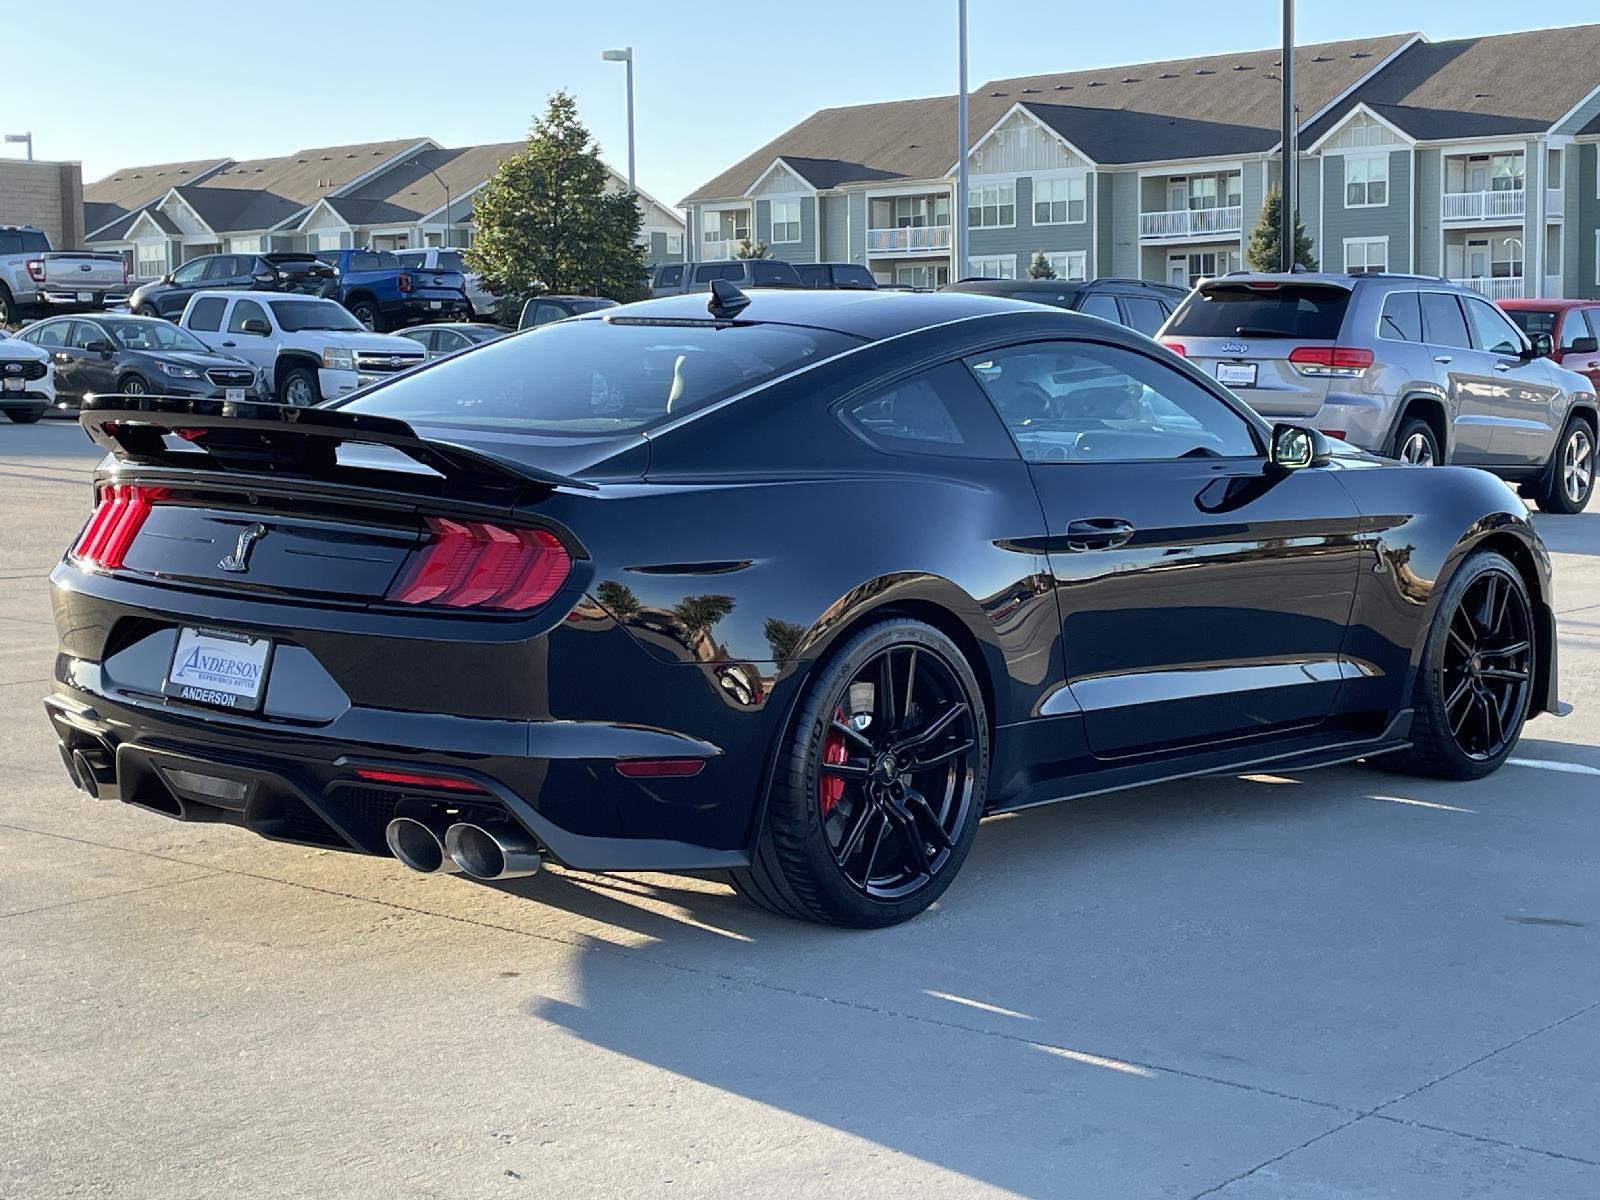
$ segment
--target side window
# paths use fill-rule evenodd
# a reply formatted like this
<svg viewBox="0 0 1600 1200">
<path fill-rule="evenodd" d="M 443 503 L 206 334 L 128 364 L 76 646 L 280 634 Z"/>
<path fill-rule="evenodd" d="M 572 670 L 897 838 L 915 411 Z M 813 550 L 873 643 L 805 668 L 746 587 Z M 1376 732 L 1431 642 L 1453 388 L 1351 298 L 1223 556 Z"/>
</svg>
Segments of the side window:
<svg viewBox="0 0 1600 1200">
<path fill-rule="evenodd" d="M 1422 316 L 1419 295 L 1413 291 L 1396 291 L 1389 294 L 1384 298 L 1379 321 L 1379 336 L 1384 339 L 1414 342 L 1422 342 Z"/>
<path fill-rule="evenodd" d="M 832 268 L 834 286 L 841 289 L 856 288 L 867 290 L 876 289 L 876 284 L 869 270 L 864 266 L 857 264 L 839 264 Z"/>
<path fill-rule="evenodd" d="M 71 347 L 79 349 L 87 349 L 90 344 L 96 342 L 109 341 L 107 335 L 96 326 L 88 322 L 82 321 L 73 322 L 69 343 Z"/>
<path fill-rule="evenodd" d="M 1499 309 L 1488 301 L 1469 296 L 1463 298 L 1465 307 L 1472 324 L 1475 340 L 1479 348 L 1493 354 L 1516 355 L 1522 351 L 1524 344 L 1521 334 Z"/>
<path fill-rule="evenodd" d="M 212 257 L 204 278 L 209 282 L 229 279 L 238 274 L 235 265 L 238 259 L 230 255 Z"/>
<path fill-rule="evenodd" d="M 377 254 L 366 251 L 356 251 L 350 257 L 349 269 L 353 272 L 375 270 L 380 268 L 380 260 Z"/>
<path fill-rule="evenodd" d="M 210 257 L 193 260 L 180 266 L 173 274 L 173 283 L 183 285 L 191 285 L 199 282 L 212 262 Z"/>
<path fill-rule="evenodd" d="M 1564 352 L 1574 351 L 1578 340 L 1595 337 L 1595 333 L 1590 328 L 1585 319 L 1585 311 L 1574 307 L 1566 312 L 1561 329 L 1558 350 Z M 1587 315 L 1592 319 L 1597 314 L 1592 310 Z"/>
<path fill-rule="evenodd" d="M 410 330 L 399 335 L 416 342 L 429 352 L 435 351 L 437 344 L 437 330 Z"/>
<path fill-rule="evenodd" d="M 569 315 L 563 306 L 549 302 L 541 302 L 536 305 L 532 322 L 535 326 L 562 320 Z"/>
<path fill-rule="evenodd" d="M 1420 297 L 1425 341 L 1432 345 L 1460 348 L 1472 348 L 1472 343 L 1468 334 L 1466 322 L 1457 299 L 1453 294 L 1437 292 L 1423 292 Z"/>
<path fill-rule="evenodd" d="M 64 346 L 70 330 L 70 321 L 52 321 L 29 328 L 19 335 L 23 339 L 41 347 L 54 348 Z"/>
<path fill-rule="evenodd" d="M 681 264 L 664 266 L 660 272 L 658 279 L 658 286 L 676 286 L 682 282 L 684 268 Z"/>
<path fill-rule="evenodd" d="M 950 457 L 1015 459 L 1016 453 L 983 393 L 974 384 L 971 374 L 959 363 L 946 363 L 845 403 L 839 411 L 841 417 L 875 447 L 892 452 Z"/>
<path fill-rule="evenodd" d="M 228 324 L 228 333 L 244 334 L 243 325 L 248 321 L 260 321 L 270 326 L 265 312 L 259 304 L 253 300 L 241 299 L 235 303 Z"/>
<path fill-rule="evenodd" d="M 1256 457 L 1262 453 L 1250 424 L 1222 399 L 1185 374 L 1139 352 L 1091 342 L 1039 342 L 968 358 L 967 363 L 993 402 L 1026 460 L 1042 462 L 1091 462 Z"/>
<path fill-rule="evenodd" d="M 227 301 L 219 297 L 205 297 L 192 301 L 187 326 L 191 330 L 205 332 L 216 332 L 220 330 L 221 320 Z"/>
<path fill-rule="evenodd" d="M 1152 298 L 1133 296 L 1124 296 L 1121 301 L 1126 313 L 1126 325 L 1147 336 L 1152 336 L 1165 321 L 1165 312 L 1159 302 Z"/>
<path fill-rule="evenodd" d="M 402 267 L 419 270 L 424 268 L 427 253 L 421 251 L 401 253 L 397 256 Z"/>
<path fill-rule="evenodd" d="M 436 330 L 434 334 L 434 348 L 437 353 L 444 354 L 451 354 L 466 348 L 469 344 L 463 336 L 453 331 L 447 330 Z"/>
<path fill-rule="evenodd" d="M 796 267 L 803 287 L 811 289 L 824 288 L 828 287 L 827 268 L 819 265 L 804 265 Z"/>
<path fill-rule="evenodd" d="M 1121 324 L 1121 316 L 1114 297 L 1104 293 L 1092 293 L 1084 297 L 1077 311 L 1106 319 Z"/>
</svg>

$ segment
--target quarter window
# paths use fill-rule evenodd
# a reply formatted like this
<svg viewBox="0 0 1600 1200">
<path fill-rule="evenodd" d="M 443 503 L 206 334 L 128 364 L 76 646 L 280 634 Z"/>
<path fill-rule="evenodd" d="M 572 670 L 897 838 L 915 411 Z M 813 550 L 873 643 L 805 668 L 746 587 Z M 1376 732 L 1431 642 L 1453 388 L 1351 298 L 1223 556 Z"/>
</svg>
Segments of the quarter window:
<svg viewBox="0 0 1600 1200">
<path fill-rule="evenodd" d="M 993 410 L 967 370 L 959 363 L 947 363 L 845 404 L 839 414 L 868 441 L 882 449 L 909 454 L 975 458 L 1015 458 L 1015 452 Z"/>
<path fill-rule="evenodd" d="M 1388 185 L 1389 157 L 1386 153 L 1375 155 L 1345 155 L 1345 204 L 1346 208 L 1383 206 L 1388 203 Z"/>
<path fill-rule="evenodd" d="M 1385 296 L 1380 316 L 1380 337 L 1385 339 L 1415 342 L 1423 341 L 1421 308 L 1418 293 L 1411 291 L 1397 291 Z"/>
<path fill-rule="evenodd" d="M 192 300 L 187 325 L 192 330 L 207 332 L 220 331 L 222 315 L 227 301 L 219 297 L 208 297 Z"/>
<path fill-rule="evenodd" d="M 790 201 L 774 201 L 771 205 L 771 234 L 770 241 L 775 244 L 796 243 L 801 240 L 801 206 L 798 200 Z"/>
<path fill-rule="evenodd" d="M 1009 227 L 1015 225 L 1015 185 L 1011 183 L 985 185 L 971 189 L 969 203 L 969 227 L 976 228 Z"/>
<path fill-rule="evenodd" d="M 967 362 L 1027 460 L 1042 463 L 1059 463 L 1257 457 L 1261 451 L 1249 422 L 1218 397 L 1182 373 L 1144 355 L 1123 348 L 1087 342 L 1041 342 L 968 358 Z"/>
<path fill-rule="evenodd" d="M 1388 238 L 1344 239 L 1345 268 L 1348 273 L 1355 274 L 1384 272 L 1388 270 Z"/>
<path fill-rule="evenodd" d="M 1465 308 L 1472 325 L 1476 342 L 1479 348 L 1492 354 L 1513 355 L 1522 352 L 1523 342 L 1520 333 L 1495 305 L 1474 296 L 1463 297 Z"/>
<path fill-rule="evenodd" d="M 1034 224 L 1082 223 L 1086 218 L 1086 178 L 1080 175 L 1070 177 L 1034 180 Z"/>
</svg>

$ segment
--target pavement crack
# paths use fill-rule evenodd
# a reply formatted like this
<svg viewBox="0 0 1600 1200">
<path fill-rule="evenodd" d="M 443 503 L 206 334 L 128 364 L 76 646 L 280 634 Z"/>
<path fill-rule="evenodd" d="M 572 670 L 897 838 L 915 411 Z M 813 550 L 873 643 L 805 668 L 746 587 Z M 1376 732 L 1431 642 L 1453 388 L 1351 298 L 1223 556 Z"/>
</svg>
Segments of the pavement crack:
<svg viewBox="0 0 1600 1200">
<path fill-rule="evenodd" d="M 1471 1133 L 1421 1121 L 1376 1112 L 1369 1115 L 1376 1119 L 1394 1124 L 1418 1128 L 1449 1135 L 1481 1143 L 1581 1164 L 1600 1167 L 1600 1159 L 1587 1158 L 1483 1135 Z"/>
<path fill-rule="evenodd" d="M 43 905 L 8 913 L 0 913 L 0 920 L 7 920 L 70 907 L 125 897 L 156 890 L 175 887 L 213 877 L 223 873 L 212 869 L 203 869 L 204 873 L 183 879 L 166 881 L 99 895 L 89 896 Z"/>
<path fill-rule="evenodd" d="M 1270 1158 L 1243 1172 L 1224 1180 L 1193 1195 L 1190 1200 L 1198 1200 L 1202 1197 L 1212 1195 L 1233 1184 L 1249 1177 L 1318 1142 L 1355 1124 L 1364 1118 L 1367 1114 L 1358 1114 Z"/>
</svg>

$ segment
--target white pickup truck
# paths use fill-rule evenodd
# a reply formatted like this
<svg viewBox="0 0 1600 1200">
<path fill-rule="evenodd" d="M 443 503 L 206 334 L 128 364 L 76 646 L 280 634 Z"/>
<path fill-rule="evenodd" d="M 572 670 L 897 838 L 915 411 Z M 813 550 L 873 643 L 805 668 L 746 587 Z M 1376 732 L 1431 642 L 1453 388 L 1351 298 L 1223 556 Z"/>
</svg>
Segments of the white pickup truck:
<svg viewBox="0 0 1600 1200">
<path fill-rule="evenodd" d="M 126 264 L 120 253 L 53 250 L 47 235 L 35 226 L 0 225 L 0 327 L 14 324 L 25 317 L 98 310 L 125 300 L 128 294 Z"/>
<path fill-rule="evenodd" d="M 275 292 L 219 290 L 196 292 L 190 297 L 178 324 L 216 352 L 244 359 L 262 370 L 268 394 L 282 404 L 306 406 L 344 395 L 425 362 L 425 351 L 414 339 L 370 332 L 335 300 Z"/>
</svg>

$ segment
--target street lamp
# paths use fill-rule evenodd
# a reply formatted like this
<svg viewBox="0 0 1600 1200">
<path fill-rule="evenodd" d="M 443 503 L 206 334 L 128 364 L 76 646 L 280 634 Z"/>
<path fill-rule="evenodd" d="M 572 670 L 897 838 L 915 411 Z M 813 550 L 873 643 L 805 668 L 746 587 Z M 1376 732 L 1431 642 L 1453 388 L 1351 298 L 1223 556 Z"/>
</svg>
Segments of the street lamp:
<svg viewBox="0 0 1600 1200">
<path fill-rule="evenodd" d="M 431 175 L 440 183 L 445 195 L 445 205 L 444 210 L 445 218 L 444 243 L 447 248 L 450 244 L 449 237 L 451 226 L 451 192 L 448 184 L 431 168 L 417 160 L 412 160 L 409 165 L 421 167 Z"/>
<path fill-rule="evenodd" d="M 637 192 L 635 181 L 634 95 L 633 78 L 633 51 L 630 46 L 620 50 L 607 50 L 602 53 L 602 61 L 626 63 L 627 115 L 628 139 L 628 184 L 630 192 Z"/>
<path fill-rule="evenodd" d="M 20 144 L 25 143 L 27 147 L 27 161 L 33 161 L 33 135 L 31 131 L 21 134 L 4 134 L 4 142 L 9 143 Z"/>
</svg>

